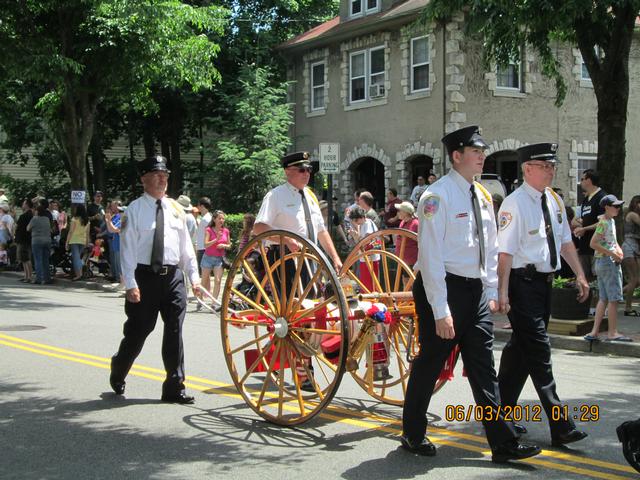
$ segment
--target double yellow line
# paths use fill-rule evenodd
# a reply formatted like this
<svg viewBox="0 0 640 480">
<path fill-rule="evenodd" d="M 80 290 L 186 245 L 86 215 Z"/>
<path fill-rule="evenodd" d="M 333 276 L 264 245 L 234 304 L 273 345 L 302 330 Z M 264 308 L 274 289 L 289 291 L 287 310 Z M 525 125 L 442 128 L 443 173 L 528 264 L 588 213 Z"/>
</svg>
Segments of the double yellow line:
<svg viewBox="0 0 640 480">
<path fill-rule="evenodd" d="M 629 466 L 561 452 L 553 450 L 543 450 L 542 455 L 521 461 L 522 462 L 568 473 L 603 479 L 617 480 L 631 478 L 626 475 L 622 476 L 611 472 L 619 472 L 625 474 L 636 474 L 635 470 Z M 61 348 L 6 335 L 0 333 L 0 345 L 36 354 L 104 369 L 110 369 L 110 358 L 102 357 Z M 319 416 L 325 419 L 363 428 L 376 430 L 395 435 L 401 435 L 401 421 L 395 418 L 360 411 L 334 405 L 329 405 Z M 490 455 L 490 450 L 484 437 L 433 427 L 429 427 L 430 438 L 435 443 L 485 455 Z M 242 397 L 235 389 L 234 385 L 198 377 L 188 376 L 185 383 L 190 389 L 237 399 Z M 128 374 L 162 382 L 165 378 L 165 371 L 135 364 Z"/>
</svg>

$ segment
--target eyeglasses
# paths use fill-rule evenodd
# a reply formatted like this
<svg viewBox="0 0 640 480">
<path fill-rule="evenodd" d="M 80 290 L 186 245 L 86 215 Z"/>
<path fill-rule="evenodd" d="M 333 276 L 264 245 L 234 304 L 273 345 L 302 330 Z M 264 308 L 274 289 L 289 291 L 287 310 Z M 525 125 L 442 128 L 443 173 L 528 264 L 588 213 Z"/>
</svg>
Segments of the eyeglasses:
<svg viewBox="0 0 640 480">
<path fill-rule="evenodd" d="M 311 172 L 313 168 L 311 167 L 288 167 L 291 168 L 296 168 L 299 173 Z"/>
<path fill-rule="evenodd" d="M 529 162 L 529 165 L 536 166 L 546 171 L 553 171 L 557 168 L 555 164 L 547 163 L 535 163 Z"/>
</svg>

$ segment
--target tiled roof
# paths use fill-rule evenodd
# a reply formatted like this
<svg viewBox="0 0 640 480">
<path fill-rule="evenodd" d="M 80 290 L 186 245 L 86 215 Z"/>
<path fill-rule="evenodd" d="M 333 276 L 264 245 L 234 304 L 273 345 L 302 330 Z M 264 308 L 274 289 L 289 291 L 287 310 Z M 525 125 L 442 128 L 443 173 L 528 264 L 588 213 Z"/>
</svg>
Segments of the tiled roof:
<svg viewBox="0 0 640 480">
<path fill-rule="evenodd" d="M 341 21 L 339 16 L 317 26 L 308 31 L 289 40 L 280 45 L 279 48 L 284 49 L 299 47 L 305 44 L 318 42 L 324 39 L 330 38 L 340 34 L 345 34 L 352 30 L 363 29 L 382 22 L 396 20 L 404 16 L 415 15 L 427 5 L 428 0 L 406 0 L 386 11 L 366 16 L 352 20 L 345 20 Z"/>
</svg>

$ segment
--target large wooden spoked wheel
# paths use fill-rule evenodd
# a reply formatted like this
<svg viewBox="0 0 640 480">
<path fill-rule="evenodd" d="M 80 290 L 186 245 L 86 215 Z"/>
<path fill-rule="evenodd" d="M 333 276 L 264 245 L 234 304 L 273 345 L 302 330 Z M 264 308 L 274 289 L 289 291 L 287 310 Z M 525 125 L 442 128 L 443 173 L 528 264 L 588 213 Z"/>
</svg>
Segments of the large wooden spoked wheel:
<svg viewBox="0 0 640 480">
<path fill-rule="evenodd" d="M 359 385 L 373 397 L 385 403 L 397 405 L 403 405 L 410 369 L 410 364 L 407 359 L 407 351 L 409 344 L 410 321 L 414 310 L 413 297 L 391 302 L 383 295 L 395 292 L 410 292 L 415 278 L 412 267 L 403 260 L 408 241 L 416 241 L 416 233 L 403 229 L 386 229 L 371 234 L 359 241 L 346 259 L 340 272 L 340 277 L 347 277 L 357 286 L 364 301 L 386 303 L 392 314 L 392 322 L 385 326 L 387 338 L 388 374 L 381 378 L 374 368 L 374 341 L 370 338 L 361 358 L 355 358 L 358 362 L 358 369 L 350 372 Z M 350 321 L 352 341 L 356 338 L 364 320 Z M 395 246 L 388 241 L 392 238 Z M 380 294 L 380 298 L 376 300 L 376 294 Z"/>
<path fill-rule="evenodd" d="M 330 402 L 338 388 L 344 372 L 348 346 L 347 305 L 336 273 L 324 254 L 315 245 L 295 234 L 275 229 L 253 238 L 236 258 L 230 268 L 224 290 L 221 311 L 222 342 L 228 368 L 237 389 L 246 402 L 258 415 L 271 422 L 282 425 L 297 425 L 309 420 L 321 411 Z M 293 252 L 286 247 L 296 241 L 300 248 Z"/>
</svg>

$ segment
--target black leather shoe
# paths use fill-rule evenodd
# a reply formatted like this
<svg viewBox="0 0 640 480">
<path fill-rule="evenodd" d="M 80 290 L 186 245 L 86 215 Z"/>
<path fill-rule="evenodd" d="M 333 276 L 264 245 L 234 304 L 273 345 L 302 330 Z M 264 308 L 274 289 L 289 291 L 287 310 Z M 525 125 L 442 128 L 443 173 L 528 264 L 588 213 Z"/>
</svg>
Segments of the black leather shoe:
<svg viewBox="0 0 640 480">
<path fill-rule="evenodd" d="M 316 393 L 316 391 L 312 383 L 309 379 L 305 379 L 300 386 L 300 389 L 307 392 Z"/>
<path fill-rule="evenodd" d="M 518 423 L 513 423 L 513 426 L 514 430 L 518 436 L 523 435 L 528 433 L 528 432 L 527 428 L 523 425 Z"/>
<path fill-rule="evenodd" d="M 552 436 L 552 446 L 557 447 L 579 441 L 587 437 L 588 435 L 586 432 L 578 430 L 575 428 L 565 433 Z"/>
<path fill-rule="evenodd" d="M 402 448 L 412 453 L 417 454 L 423 456 L 436 456 L 436 447 L 426 436 L 420 444 L 416 445 L 411 442 L 403 435 L 399 438 L 401 438 L 401 444 Z"/>
<path fill-rule="evenodd" d="M 504 463 L 510 460 L 518 460 L 532 457 L 541 453 L 541 449 L 535 445 L 520 444 L 515 440 L 510 440 L 492 449 L 492 461 L 496 463 Z"/>
<path fill-rule="evenodd" d="M 126 383 L 124 382 L 116 381 L 112 378 L 110 378 L 110 385 L 116 395 L 123 395 L 125 392 L 125 387 Z"/>
<path fill-rule="evenodd" d="M 184 393 L 169 395 L 162 395 L 161 400 L 163 402 L 171 403 L 186 404 L 194 404 L 195 400 L 193 396 L 189 396 Z"/>
</svg>

